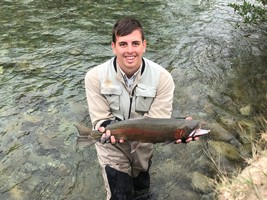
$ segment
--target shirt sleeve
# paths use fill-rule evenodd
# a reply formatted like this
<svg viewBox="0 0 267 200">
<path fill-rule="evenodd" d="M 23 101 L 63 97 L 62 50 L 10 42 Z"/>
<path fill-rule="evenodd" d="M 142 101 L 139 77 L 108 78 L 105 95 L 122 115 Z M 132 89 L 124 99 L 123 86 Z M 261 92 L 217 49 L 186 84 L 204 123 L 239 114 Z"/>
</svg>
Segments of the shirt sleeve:
<svg viewBox="0 0 267 200">
<path fill-rule="evenodd" d="M 110 108 L 108 103 L 105 97 L 101 93 L 101 87 L 99 77 L 99 75 L 96 67 L 88 71 L 85 77 L 85 88 L 90 117 L 94 129 L 98 129 L 103 122 L 109 120 L 115 120 L 115 116 L 110 112 Z"/>
</svg>

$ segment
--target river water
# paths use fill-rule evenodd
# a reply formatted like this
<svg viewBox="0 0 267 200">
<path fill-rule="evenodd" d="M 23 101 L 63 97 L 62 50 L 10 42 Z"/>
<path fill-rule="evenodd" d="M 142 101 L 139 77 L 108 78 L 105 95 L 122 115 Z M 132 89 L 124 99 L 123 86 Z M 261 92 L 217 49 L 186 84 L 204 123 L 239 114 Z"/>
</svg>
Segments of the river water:
<svg viewBox="0 0 267 200">
<path fill-rule="evenodd" d="M 267 33 L 266 24 L 251 26 L 243 24 L 241 20 L 227 4 L 231 1 L 215 0 L 205 1 L 145 0 L 96 1 L 72 0 L 1 0 L 0 5 L 0 146 L 0 199 L 6 200 L 35 199 L 78 199 L 104 199 L 105 193 L 94 147 L 79 147 L 76 143 L 77 132 L 72 124 L 81 123 L 90 126 L 84 88 L 84 76 L 88 69 L 110 58 L 112 54 L 110 45 L 112 27 L 117 19 L 126 16 L 136 16 L 143 24 L 148 44 L 146 56 L 162 65 L 172 73 L 176 85 L 173 116 L 188 115 L 224 126 L 228 130 L 238 129 L 233 122 L 244 131 L 260 131 L 262 125 L 254 121 L 259 117 L 266 117 L 267 103 Z M 203 199 L 203 192 L 191 188 L 190 173 L 197 170 L 193 165 L 199 154 L 195 153 L 194 144 L 182 145 L 157 146 L 153 160 L 151 189 L 155 199 Z M 187 167 L 190 171 L 183 171 Z"/>
</svg>

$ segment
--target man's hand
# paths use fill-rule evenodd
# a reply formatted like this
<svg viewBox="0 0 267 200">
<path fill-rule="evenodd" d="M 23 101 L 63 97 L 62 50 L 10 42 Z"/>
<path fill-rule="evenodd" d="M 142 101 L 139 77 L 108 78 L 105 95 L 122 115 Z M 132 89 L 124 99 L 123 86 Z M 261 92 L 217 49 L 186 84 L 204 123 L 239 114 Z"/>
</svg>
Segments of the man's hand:
<svg viewBox="0 0 267 200">
<path fill-rule="evenodd" d="M 179 139 L 174 143 L 187 143 L 191 141 L 194 141 L 199 140 L 199 137 L 190 137 L 185 140 Z M 189 116 L 189 117 L 184 118 L 187 120 L 192 120 L 193 118 Z"/>
<path fill-rule="evenodd" d="M 178 139 L 175 143 L 187 143 L 191 141 L 194 141 L 199 140 L 199 137 L 191 137 L 187 138 L 184 142 L 182 139 Z"/>
<path fill-rule="evenodd" d="M 114 136 L 111 135 L 111 131 L 109 130 L 107 130 L 103 127 L 101 127 L 97 130 L 102 133 L 103 133 L 101 137 L 100 141 L 102 144 L 107 143 L 116 144 L 117 140 Z M 121 139 L 117 142 L 122 143 L 126 142 L 122 139 Z"/>
</svg>

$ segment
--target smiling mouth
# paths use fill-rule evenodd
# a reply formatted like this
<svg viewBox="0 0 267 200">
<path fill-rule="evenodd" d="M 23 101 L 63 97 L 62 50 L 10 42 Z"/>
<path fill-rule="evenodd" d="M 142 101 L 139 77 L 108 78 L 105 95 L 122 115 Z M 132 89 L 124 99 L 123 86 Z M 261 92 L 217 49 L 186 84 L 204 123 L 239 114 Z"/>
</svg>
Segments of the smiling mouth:
<svg viewBox="0 0 267 200">
<path fill-rule="evenodd" d="M 137 56 L 124 56 L 125 61 L 130 64 L 130 63 L 134 63 Z"/>
<path fill-rule="evenodd" d="M 124 56 L 124 58 L 129 59 L 133 59 L 137 56 Z"/>
</svg>

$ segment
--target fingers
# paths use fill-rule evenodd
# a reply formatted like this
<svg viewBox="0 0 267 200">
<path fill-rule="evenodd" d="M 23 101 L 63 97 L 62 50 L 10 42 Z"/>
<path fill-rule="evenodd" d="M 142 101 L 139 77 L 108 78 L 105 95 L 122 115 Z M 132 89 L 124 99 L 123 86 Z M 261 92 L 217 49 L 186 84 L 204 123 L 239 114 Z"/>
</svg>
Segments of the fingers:
<svg viewBox="0 0 267 200">
<path fill-rule="evenodd" d="M 174 143 L 181 143 L 182 141 L 183 140 L 179 139 Z"/>
<path fill-rule="evenodd" d="M 110 140 L 112 144 L 116 144 L 116 142 L 123 143 L 126 141 L 122 139 L 117 140 L 113 135 L 112 137 L 111 135 Z"/>
<path fill-rule="evenodd" d="M 193 140 L 193 138 L 191 137 L 186 139 L 186 143 L 187 143 Z"/>
<path fill-rule="evenodd" d="M 176 143 L 189 143 L 191 141 L 195 141 L 199 140 L 199 137 L 190 137 L 186 139 L 180 139 L 176 140 L 175 144 Z"/>
<path fill-rule="evenodd" d="M 124 143 L 126 141 L 122 139 L 121 140 L 120 138 L 119 143 Z"/>
<path fill-rule="evenodd" d="M 105 131 L 105 127 L 99 127 L 98 131 L 102 133 L 106 132 Z"/>
<path fill-rule="evenodd" d="M 191 141 L 193 139 L 191 138 L 192 139 L 186 138 L 188 139 L 179 139 L 174 142 L 177 143 L 187 143 Z"/>
<path fill-rule="evenodd" d="M 111 142 L 110 141 L 110 135 L 109 135 L 105 133 L 103 133 L 100 139 L 100 141 L 102 144 L 107 143 Z"/>
<path fill-rule="evenodd" d="M 114 136 L 111 135 L 111 131 L 109 130 L 107 130 L 103 127 L 101 127 L 97 130 L 102 133 L 103 133 L 100 139 L 100 141 L 102 144 L 107 143 L 116 144 L 117 140 Z M 124 141 L 126 140 L 121 139 L 117 142 L 122 143 L 126 142 Z"/>
<path fill-rule="evenodd" d="M 100 139 L 100 141 L 102 144 L 110 142 L 110 137 L 111 135 L 110 130 L 105 131 L 105 128 L 103 127 L 101 127 L 97 130 L 102 133 L 103 133 Z"/>
<path fill-rule="evenodd" d="M 114 136 L 111 136 L 110 138 L 110 142 L 113 144 L 117 143 L 116 142 L 116 140 Z"/>
</svg>

